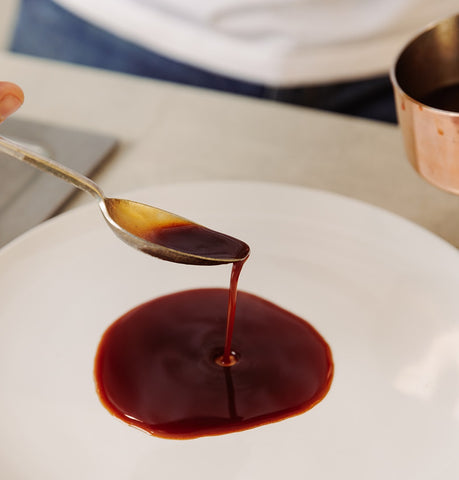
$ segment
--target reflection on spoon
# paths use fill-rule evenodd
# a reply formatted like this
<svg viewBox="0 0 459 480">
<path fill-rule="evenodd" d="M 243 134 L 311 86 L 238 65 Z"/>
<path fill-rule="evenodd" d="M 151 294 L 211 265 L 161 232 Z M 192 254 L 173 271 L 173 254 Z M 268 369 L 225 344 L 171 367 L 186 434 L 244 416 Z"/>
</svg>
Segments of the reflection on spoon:
<svg viewBox="0 0 459 480">
<path fill-rule="evenodd" d="M 151 206 L 128 200 L 105 197 L 104 193 L 96 183 L 81 174 L 54 161 L 39 155 L 4 137 L 0 136 L 0 151 L 27 163 L 41 170 L 54 175 L 70 183 L 99 200 L 99 206 L 106 221 L 116 235 L 129 245 L 150 255 L 166 260 L 174 262 L 199 265 L 213 265 L 239 262 L 243 261 L 249 256 L 250 250 L 247 244 L 237 239 L 216 231 L 212 230 L 169 212 Z"/>
</svg>

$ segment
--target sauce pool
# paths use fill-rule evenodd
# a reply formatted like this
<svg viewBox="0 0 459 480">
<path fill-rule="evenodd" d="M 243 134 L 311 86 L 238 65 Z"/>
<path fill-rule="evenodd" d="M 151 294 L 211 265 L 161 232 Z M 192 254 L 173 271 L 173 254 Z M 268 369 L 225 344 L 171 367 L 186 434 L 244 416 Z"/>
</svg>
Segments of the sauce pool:
<svg viewBox="0 0 459 480">
<path fill-rule="evenodd" d="M 227 319 L 228 291 L 224 289 L 200 289 L 180 292 L 158 298 L 134 308 L 109 327 L 102 339 L 96 355 L 95 376 L 99 396 L 105 407 L 115 416 L 158 437 L 184 439 L 234 432 L 281 420 L 307 411 L 319 402 L 329 390 L 333 374 L 333 364 L 330 348 L 314 328 L 299 317 L 263 299 L 245 292 L 239 292 L 237 304 L 231 354 L 237 360 L 230 366 L 223 366 L 217 361 L 224 353 L 224 335 Z"/>
</svg>

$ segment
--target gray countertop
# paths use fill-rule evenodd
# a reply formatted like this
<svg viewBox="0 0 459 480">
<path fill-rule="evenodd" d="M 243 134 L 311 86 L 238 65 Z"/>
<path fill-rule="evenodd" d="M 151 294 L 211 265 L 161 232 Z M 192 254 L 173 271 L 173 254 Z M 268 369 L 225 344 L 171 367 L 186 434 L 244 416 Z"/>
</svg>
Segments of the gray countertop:
<svg viewBox="0 0 459 480">
<path fill-rule="evenodd" d="M 93 176 L 108 195 L 116 195 L 150 185 L 197 180 L 251 180 L 287 183 L 331 191 L 378 206 L 407 218 L 444 238 L 455 246 L 459 246 L 459 198 L 438 190 L 418 177 L 406 160 L 398 127 L 377 122 L 362 120 L 281 104 L 174 85 L 82 67 L 2 53 L 0 59 L 3 78 L 21 84 L 26 94 L 26 102 L 15 118 L 48 123 L 116 137 L 120 146 Z M 65 208 L 72 208 L 92 200 L 80 193 Z"/>
</svg>

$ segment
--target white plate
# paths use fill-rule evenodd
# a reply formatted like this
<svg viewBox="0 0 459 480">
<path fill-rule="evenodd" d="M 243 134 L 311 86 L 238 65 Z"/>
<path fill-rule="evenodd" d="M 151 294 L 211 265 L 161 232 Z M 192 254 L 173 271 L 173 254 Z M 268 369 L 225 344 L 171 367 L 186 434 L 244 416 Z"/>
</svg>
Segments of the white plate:
<svg viewBox="0 0 459 480">
<path fill-rule="evenodd" d="M 420 228 L 387 212 L 333 194 L 277 185 L 246 183 L 198 183 L 152 188 L 129 197 L 173 211 L 246 240 L 254 251 L 242 274 L 240 286 L 309 320 L 322 334 L 332 347 L 336 369 L 331 391 L 319 405 L 301 416 L 241 433 L 187 441 L 165 440 L 151 437 L 112 417 L 100 404 L 94 389 L 92 372 L 95 349 L 105 328 L 126 310 L 153 297 L 187 288 L 228 285 L 229 267 L 192 267 L 162 262 L 130 249 L 113 236 L 102 220 L 95 204 L 63 215 L 26 234 L 0 252 L 0 478 L 28 480 L 149 479 L 249 480 L 289 478 L 342 479 L 459 479 L 459 255 L 453 247 Z"/>
</svg>

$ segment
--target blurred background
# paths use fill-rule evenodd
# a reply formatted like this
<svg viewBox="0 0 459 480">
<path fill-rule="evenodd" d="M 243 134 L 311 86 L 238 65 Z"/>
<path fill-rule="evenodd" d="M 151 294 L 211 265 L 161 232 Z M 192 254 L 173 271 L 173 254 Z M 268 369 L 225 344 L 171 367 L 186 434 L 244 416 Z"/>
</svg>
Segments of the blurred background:
<svg viewBox="0 0 459 480">
<path fill-rule="evenodd" d="M 0 49 L 4 51 L 7 47 L 14 25 L 19 4 L 19 0 L 2 0 L 2 15 L 0 15 Z"/>
</svg>

